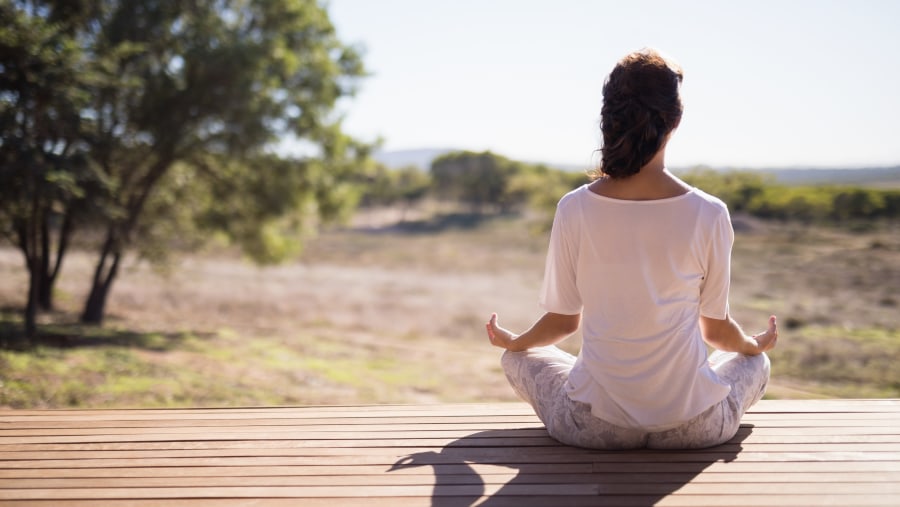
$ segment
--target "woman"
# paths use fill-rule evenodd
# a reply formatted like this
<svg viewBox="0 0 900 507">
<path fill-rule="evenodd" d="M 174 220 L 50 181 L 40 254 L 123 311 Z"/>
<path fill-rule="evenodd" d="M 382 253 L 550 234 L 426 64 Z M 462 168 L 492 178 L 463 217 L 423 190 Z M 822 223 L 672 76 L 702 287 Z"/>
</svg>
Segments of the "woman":
<svg viewBox="0 0 900 507">
<path fill-rule="evenodd" d="M 730 440 L 736 433 L 743 413 L 763 396 L 771 367 L 764 352 L 775 346 L 777 335 L 775 316 L 769 318 L 767 331 L 748 337 L 727 312 L 733 228 L 724 202 L 684 183 L 665 168 L 665 149 L 683 114 L 679 90 L 683 73 L 678 65 L 650 48 L 624 56 L 604 83 L 600 126 L 603 138 L 600 170 L 592 182 L 567 194 L 559 202 L 553 224 L 540 303 L 546 313 L 519 336 L 500 326 L 494 313 L 486 326 L 491 344 L 506 349 L 501 362 L 515 392 L 532 405 L 553 438 L 570 445 L 603 449 L 653 448 L 678 449 L 709 447 Z M 583 346 L 577 358 L 553 346 L 577 330 L 583 325 Z M 708 358 L 706 344 L 717 350 Z"/>
</svg>

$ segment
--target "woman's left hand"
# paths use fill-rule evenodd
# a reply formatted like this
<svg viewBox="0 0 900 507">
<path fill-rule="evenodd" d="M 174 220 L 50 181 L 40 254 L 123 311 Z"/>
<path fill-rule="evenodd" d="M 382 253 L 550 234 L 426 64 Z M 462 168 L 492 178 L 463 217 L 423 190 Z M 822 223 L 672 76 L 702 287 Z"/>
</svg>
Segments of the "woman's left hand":
<svg viewBox="0 0 900 507">
<path fill-rule="evenodd" d="M 509 350 L 512 343 L 515 339 L 516 335 L 504 328 L 498 325 L 498 317 L 496 313 L 493 313 L 489 321 L 486 325 L 487 334 L 491 344 L 497 347 Z"/>
<path fill-rule="evenodd" d="M 769 317 L 767 330 L 752 337 L 752 341 L 756 344 L 757 350 L 761 353 L 770 350 L 776 346 L 778 335 L 776 316 L 773 315 Z"/>
</svg>

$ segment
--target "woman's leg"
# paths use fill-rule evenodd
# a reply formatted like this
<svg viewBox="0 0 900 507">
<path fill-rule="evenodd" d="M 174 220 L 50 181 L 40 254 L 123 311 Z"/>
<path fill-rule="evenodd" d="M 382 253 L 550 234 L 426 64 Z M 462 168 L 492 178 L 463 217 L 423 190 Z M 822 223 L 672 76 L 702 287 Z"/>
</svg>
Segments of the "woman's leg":
<svg viewBox="0 0 900 507">
<path fill-rule="evenodd" d="M 565 384 L 576 358 L 555 346 L 533 348 L 519 352 L 505 352 L 501 360 L 504 371 L 509 382 L 519 397 L 531 405 L 540 419 L 545 422 L 557 407 L 560 396 L 565 397 Z"/>
<path fill-rule="evenodd" d="M 646 433 L 638 430 L 620 428 L 592 415 L 590 405 L 571 400 L 566 393 L 565 385 L 576 358 L 555 346 L 530 349 L 522 352 L 505 352 L 502 359 L 503 368 L 510 383 L 519 396 L 531 405 L 551 436 L 564 444 L 595 449 L 630 449 L 643 447 L 646 442 Z"/>
<path fill-rule="evenodd" d="M 651 434 L 648 443 L 648 447 L 658 449 L 681 449 L 710 447 L 730 440 L 738 431 L 743 414 L 764 395 L 770 372 L 770 361 L 765 354 L 750 356 L 734 353 L 726 353 L 717 351 L 710 356 L 712 367 L 719 377 L 731 386 L 731 391 L 726 398 L 690 421 L 674 429 Z"/>
<path fill-rule="evenodd" d="M 712 368 L 720 378 L 730 384 L 732 389 L 728 397 L 735 400 L 739 408 L 741 416 L 754 404 L 763 397 L 770 377 L 771 364 L 769 359 L 765 353 L 754 356 L 749 356 L 731 352 L 715 351 L 709 358 Z"/>
</svg>

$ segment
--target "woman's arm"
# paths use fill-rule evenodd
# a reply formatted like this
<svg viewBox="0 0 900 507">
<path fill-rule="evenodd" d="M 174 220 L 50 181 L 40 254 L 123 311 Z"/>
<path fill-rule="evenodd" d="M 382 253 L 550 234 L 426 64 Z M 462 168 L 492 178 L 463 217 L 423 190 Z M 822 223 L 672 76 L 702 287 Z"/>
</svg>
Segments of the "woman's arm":
<svg viewBox="0 0 900 507">
<path fill-rule="evenodd" d="M 775 315 L 769 317 L 768 327 L 765 332 L 752 336 L 747 336 L 740 327 L 730 316 L 726 315 L 723 320 L 700 316 L 700 327 L 703 338 L 711 347 L 727 352 L 736 352 L 747 355 L 757 355 L 775 347 L 778 335 Z"/>
<path fill-rule="evenodd" d="M 581 314 L 567 315 L 547 312 L 533 324 L 531 328 L 520 335 L 516 335 L 508 330 L 499 326 L 497 322 L 497 313 L 492 314 L 490 320 L 486 325 L 488 336 L 492 345 L 511 351 L 521 351 L 536 347 L 551 345 L 558 343 L 576 331 L 580 327 Z"/>
</svg>

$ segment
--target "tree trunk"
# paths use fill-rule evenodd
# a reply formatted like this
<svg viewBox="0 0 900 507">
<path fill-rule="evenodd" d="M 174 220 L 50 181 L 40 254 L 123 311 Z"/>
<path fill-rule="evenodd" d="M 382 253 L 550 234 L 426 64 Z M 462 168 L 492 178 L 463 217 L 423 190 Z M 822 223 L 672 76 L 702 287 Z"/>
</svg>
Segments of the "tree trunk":
<svg viewBox="0 0 900 507">
<path fill-rule="evenodd" d="M 29 286 L 26 303 L 23 315 L 25 335 L 31 347 L 36 345 L 37 334 L 36 321 L 38 301 L 38 290 L 41 278 L 41 272 L 38 254 L 38 227 L 36 221 L 38 217 L 38 207 L 39 201 L 36 194 L 32 202 L 32 209 L 31 220 L 18 225 L 19 246 L 24 255 L 26 267 L 29 274 Z"/>
<path fill-rule="evenodd" d="M 90 293 L 87 299 L 81 318 L 82 323 L 100 325 L 103 321 L 107 299 L 113 282 L 117 274 L 119 264 L 125 248 L 130 240 L 130 236 L 136 225 L 148 198 L 159 180 L 172 165 L 174 158 L 171 150 L 164 150 L 166 155 L 155 162 L 144 177 L 134 185 L 136 193 L 124 199 L 127 219 L 120 221 L 111 221 L 107 227 L 107 236 L 95 272 Z"/>
<path fill-rule="evenodd" d="M 117 273 L 121 257 L 121 250 L 114 240 L 112 231 L 110 232 L 102 250 L 95 272 L 90 293 L 87 299 L 81 318 L 81 323 L 102 325 L 105 312 L 105 307 L 111 287 Z"/>
<path fill-rule="evenodd" d="M 56 280 L 60 272 L 63 260 L 66 253 L 72 230 L 72 221 L 68 212 L 64 216 L 59 233 L 55 258 L 52 266 L 50 260 L 52 256 L 50 237 L 50 229 L 46 219 L 42 229 L 43 236 L 42 240 L 41 267 L 43 275 L 38 290 L 38 299 L 39 307 L 43 310 L 53 310 L 53 294 Z"/>
<path fill-rule="evenodd" d="M 50 237 L 49 217 L 44 215 L 40 228 L 40 243 L 41 247 L 38 260 L 41 275 L 37 289 L 37 303 L 42 310 L 52 310 L 52 281 L 49 280 L 51 244 Z"/>
<path fill-rule="evenodd" d="M 35 262 L 31 262 L 29 281 L 29 288 L 26 306 L 24 313 L 24 328 L 25 334 L 31 346 L 36 346 L 36 325 L 38 286 L 39 270 L 34 268 Z"/>
</svg>

